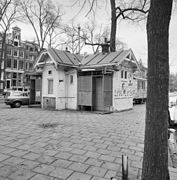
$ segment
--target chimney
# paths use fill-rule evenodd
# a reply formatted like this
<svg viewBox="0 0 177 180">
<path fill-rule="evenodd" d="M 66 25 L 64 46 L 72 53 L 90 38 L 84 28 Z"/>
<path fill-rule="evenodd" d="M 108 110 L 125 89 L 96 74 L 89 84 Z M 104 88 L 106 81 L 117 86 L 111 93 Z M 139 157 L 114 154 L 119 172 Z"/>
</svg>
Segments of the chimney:
<svg viewBox="0 0 177 180">
<path fill-rule="evenodd" d="M 69 49 L 68 51 L 68 46 L 67 48 L 66 46 L 65 51 L 70 53 Z"/>
<path fill-rule="evenodd" d="M 105 42 L 102 44 L 101 45 L 102 49 L 102 53 L 108 53 L 109 51 L 109 45 L 107 41 L 107 38 L 105 38 Z"/>
</svg>

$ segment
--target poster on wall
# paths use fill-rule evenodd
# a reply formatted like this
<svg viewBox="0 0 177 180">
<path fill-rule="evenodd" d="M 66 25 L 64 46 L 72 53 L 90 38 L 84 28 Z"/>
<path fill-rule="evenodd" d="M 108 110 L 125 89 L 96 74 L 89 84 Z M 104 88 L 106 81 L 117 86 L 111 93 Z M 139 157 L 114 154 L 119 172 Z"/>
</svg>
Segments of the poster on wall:
<svg viewBox="0 0 177 180">
<path fill-rule="evenodd" d="M 128 73 L 127 79 L 121 79 L 121 80 L 120 84 L 118 88 L 114 90 L 114 95 L 115 97 L 120 99 L 127 98 L 132 98 L 135 92 L 133 85 L 133 77 L 131 73 Z"/>
</svg>

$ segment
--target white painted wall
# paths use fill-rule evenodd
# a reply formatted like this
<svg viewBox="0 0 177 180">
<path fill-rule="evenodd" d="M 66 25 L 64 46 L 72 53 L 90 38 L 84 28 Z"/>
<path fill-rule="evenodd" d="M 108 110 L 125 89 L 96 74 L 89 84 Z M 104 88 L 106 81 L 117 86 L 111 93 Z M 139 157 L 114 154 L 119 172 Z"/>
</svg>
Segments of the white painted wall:
<svg viewBox="0 0 177 180">
<path fill-rule="evenodd" d="M 72 109 L 76 110 L 77 108 L 77 71 L 75 70 L 71 71 L 70 71 L 66 73 L 66 106 L 68 109 Z M 73 77 L 73 81 L 71 83 L 71 76 Z"/>
<path fill-rule="evenodd" d="M 56 69 L 53 64 L 49 65 L 45 65 L 42 75 L 42 97 L 47 97 L 56 97 L 56 109 L 60 110 L 65 109 L 72 109 L 76 110 L 77 108 L 77 71 L 75 70 L 70 71 L 66 72 L 61 68 Z M 48 79 L 53 79 L 53 94 L 48 94 Z M 70 76 L 72 75 L 73 77 L 73 81 L 71 84 L 70 80 Z M 52 74 L 48 74 L 49 71 L 52 71 Z M 42 101 L 42 105 L 43 105 L 43 103 Z"/>
<path fill-rule="evenodd" d="M 123 78 L 121 78 L 121 71 L 115 71 L 113 75 L 113 110 L 116 111 L 121 111 L 131 109 L 133 108 L 133 92 L 132 79 L 133 81 L 132 73 L 127 71 L 127 79 Z M 125 70 L 127 69 L 122 69 Z M 125 85 L 122 85 L 123 84 Z"/>
<path fill-rule="evenodd" d="M 58 89 L 57 91 L 58 77 L 58 73 L 52 64 L 50 65 L 45 65 L 44 70 L 43 68 L 42 79 L 42 109 L 43 107 L 43 97 L 57 97 L 57 93 Z M 53 79 L 53 94 L 48 94 L 48 79 Z M 52 74 L 48 74 L 49 71 L 52 71 Z"/>
</svg>

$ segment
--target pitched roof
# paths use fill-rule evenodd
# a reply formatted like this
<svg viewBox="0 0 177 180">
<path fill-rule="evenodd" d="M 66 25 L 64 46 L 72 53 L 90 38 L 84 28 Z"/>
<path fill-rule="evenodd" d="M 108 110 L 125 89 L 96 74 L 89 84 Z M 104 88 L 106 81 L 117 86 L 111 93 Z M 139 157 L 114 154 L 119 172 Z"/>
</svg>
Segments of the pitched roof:
<svg viewBox="0 0 177 180">
<path fill-rule="evenodd" d="M 127 50 L 121 50 L 116 52 L 102 53 L 98 53 L 93 55 L 85 56 L 87 57 L 83 58 L 82 63 L 83 66 L 87 66 L 98 65 L 110 64 L 119 63 L 126 58 L 128 59 L 128 57 L 131 53 L 133 57 L 130 58 L 134 58 L 132 59 L 136 60 L 131 49 Z"/>
<path fill-rule="evenodd" d="M 81 62 L 82 57 L 78 55 L 74 54 L 71 53 L 67 51 L 63 51 L 52 48 L 48 49 L 48 52 L 56 62 L 63 64 L 74 66 L 76 66 L 80 64 Z"/>
<path fill-rule="evenodd" d="M 99 53 L 91 55 L 89 55 L 85 57 L 82 56 L 77 54 L 73 54 L 67 51 L 63 51 L 52 48 L 50 48 L 46 51 L 42 52 L 37 61 L 35 65 L 43 63 L 49 59 L 46 57 L 50 57 L 51 62 L 52 62 L 56 65 L 58 64 L 65 65 L 69 66 L 74 67 L 80 66 L 82 68 L 86 68 L 94 66 L 98 66 L 117 65 L 115 64 L 119 65 L 123 60 L 127 60 L 136 63 L 138 67 L 138 65 L 137 61 L 131 49 L 127 50 L 122 50 L 115 52 L 103 53 Z"/>
</svg>

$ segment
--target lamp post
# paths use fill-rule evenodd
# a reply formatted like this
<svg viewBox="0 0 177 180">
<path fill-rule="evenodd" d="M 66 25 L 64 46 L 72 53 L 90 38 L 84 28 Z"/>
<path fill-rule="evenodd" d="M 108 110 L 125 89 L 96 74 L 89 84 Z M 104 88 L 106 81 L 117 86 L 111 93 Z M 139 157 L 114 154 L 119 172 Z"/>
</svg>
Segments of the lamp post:
<svg viewBox="0 0 177 180">
<path fill-rule="evenodd" d="M 80 54 L 80 32 L 81 28 L 82 27 L 78 26 L 78 54 Z"/>
</svg>

